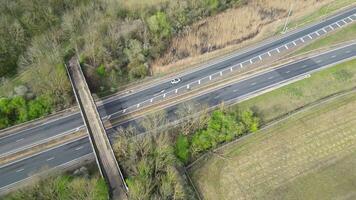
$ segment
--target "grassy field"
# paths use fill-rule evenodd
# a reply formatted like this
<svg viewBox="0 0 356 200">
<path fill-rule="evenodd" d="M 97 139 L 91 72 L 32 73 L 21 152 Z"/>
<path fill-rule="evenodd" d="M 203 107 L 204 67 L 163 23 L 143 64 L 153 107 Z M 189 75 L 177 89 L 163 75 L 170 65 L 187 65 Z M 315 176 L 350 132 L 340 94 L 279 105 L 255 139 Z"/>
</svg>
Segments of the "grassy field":
<svg viewBox="0 0 356 200">
<path fill-rule="evenodd" d="M 356 199 L 356 194 L 355 190 L 356 184 L 356 132 L 356 93 L 352 93 L 293 116 L 289 119 L 250 136 L 236 143 L 218 151 L 193 166 L 189 171 L 194 182 L 204 199 L 337 199 Z"/>
<path fill-rule="evenodd" d="M 336 44 L 356 39 L 356 24 L 353 24 L 351 25 L 330 35 L 321 39 L 317 40 L 306 46 L 295 52 L 294 55 L 295 55 L 307 52 L 313 50 L 325 47 L 329 47 Z"/>
<path fill-rule="evenodd" d="M 333 94 L 356 87 L 356 60 L 354 59 L 312 74 L 310 78 L 302 80 L 254 98 L 236 105 L 240 107 L 247 107 L 257 111 L 264 122 L 268 122 L 294 110 Z"/>
</svg>

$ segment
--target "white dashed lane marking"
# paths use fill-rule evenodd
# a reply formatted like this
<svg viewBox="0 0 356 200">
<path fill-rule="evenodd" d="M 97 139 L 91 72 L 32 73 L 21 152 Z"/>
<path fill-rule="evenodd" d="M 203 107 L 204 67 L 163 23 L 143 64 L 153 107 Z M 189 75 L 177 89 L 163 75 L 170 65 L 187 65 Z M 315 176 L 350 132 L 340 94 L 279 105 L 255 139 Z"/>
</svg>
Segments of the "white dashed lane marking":
<svg viewBox="0 0 356 200">
<path fill-rule="evenodd" d="M 16 172 L 20 172 L 24 170 L 24 168 L 23 168 L 16 170 Z"/>
<path fill-rule="evenodd" d="M 45 160 L 48 161 L 55 159 L 54 158 L 54 157 L 49 158 Z"/>
<path fill-rule="evenodd" d="M 79 146 L 81 147 L 77 147 L 75 150 L 77 151 L 83 148 L 83 146 Z"/>
</svg>

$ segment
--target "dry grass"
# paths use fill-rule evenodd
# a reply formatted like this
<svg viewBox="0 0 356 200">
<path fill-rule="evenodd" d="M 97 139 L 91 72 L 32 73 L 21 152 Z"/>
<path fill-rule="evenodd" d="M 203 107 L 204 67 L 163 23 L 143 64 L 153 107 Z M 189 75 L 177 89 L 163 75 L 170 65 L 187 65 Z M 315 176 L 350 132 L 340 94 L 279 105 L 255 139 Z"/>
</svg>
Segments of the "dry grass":
<svg viewBox="0 0 356 200">
<path fill-rule="evenodd" d="M 230 9 L 220 14 L 202 20 L 194 24 L 185 31 L 179 36 L 174 38 L 167 52 L 159 59 L 157 59 L 153 65 L 153 71 L 155 74 L 166 73 L 170 71 L 175 71 L 176 68 L 183 68 L 193 64 L 202 60 L 201 55 L 228 47 L 236 49 L 249 44 L 255 42 L 272 35 L 285 22 L 284 18 L 287 16 L 290 6 L 295 0 L 253 0 L 247 4 L 234 9 Z M 293 4 L 293 19 L 302 17 L 307 15 L 331 2 L 331 0 L 306 0 Z"/>
<path fill-rule="evenodd" d="M 190 172 L 195 183 L 205 199 L 354 199 L 356 195 L 354 191 L 356 182 L 356 173 L 355 169 L 356 159 L 356 109 L 356 94 L 352 93 L 297 115 L 286 121 L 259 132 L 237 143 L 219 151 L 207 159 L 194 165 Z"/>
</svg>

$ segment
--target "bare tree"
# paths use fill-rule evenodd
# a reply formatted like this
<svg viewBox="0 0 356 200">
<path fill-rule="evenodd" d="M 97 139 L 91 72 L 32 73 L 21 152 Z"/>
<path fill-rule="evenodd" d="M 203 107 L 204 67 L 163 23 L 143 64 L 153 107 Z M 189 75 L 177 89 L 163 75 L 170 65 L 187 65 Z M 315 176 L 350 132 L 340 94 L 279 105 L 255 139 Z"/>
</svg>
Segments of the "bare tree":
<svg viewBox="0 0 356 200">
<path fill-rule="evenodd" d="M 206 126 L 208 119 L 208 108 L 206 105 L 202 105 L 196 102 L 184 102 L 186 103 L 181 104 L 175 113 L 177 116 L 178 120 L 180 120 L 179 126 L 182 134 L 187 135 L 194 132 L 195 131 L 201 129 L 205 126 Z"/>
</svg>

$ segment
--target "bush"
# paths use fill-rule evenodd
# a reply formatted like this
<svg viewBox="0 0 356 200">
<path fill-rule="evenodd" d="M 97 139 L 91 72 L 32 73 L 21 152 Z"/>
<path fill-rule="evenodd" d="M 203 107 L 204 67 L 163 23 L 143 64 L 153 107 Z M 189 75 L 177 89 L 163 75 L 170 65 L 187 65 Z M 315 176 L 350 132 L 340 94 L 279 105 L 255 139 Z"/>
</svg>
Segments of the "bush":
<svg viewBox="0 0 356 200">
<path fill-rule="evenodd" d="M 7 195 L 2 199 L 7 200 L 52 200 L 56 199 L 60 200 L 73 199 L 100 200 L 105 200 L 109 198 L 108 189 L 104 180 L 97 176 L 90 178 L 74 177 L 66 175 L 59 175 L 61 176 L 47 178 L 29 187 L 14 192 Z"/>
<path fill-rule="evenodd" d="M 51 113 L 52 108 L 52 104 L 51 100 L 49 96 L 41 96 L 32 101 L 31 100 L 28 104 L 28 113 L 29 119 L 35 119 L 46 115 L 50 113 Z"/>
<path fill-rule="evenodd" d="M 106 75 L 106 71 L 104 66 L 102 63 L 96 70 L 97 74 L 102 77 L 104 77 Z"/>
<path fill-rule="evenodd" d="M 4 98 L 0 99 L 0 129 L 2 129 L 12 125 L 20 123 L 47 115 L 52 111 L 53 104 L 51 96 L 47 95 L 42 95 L 33 100 L 27 100 L 20 96 L 12 98 Z"/>
<path fill-rule="evenodd" d="M 225 112 L 221 110 L 213 111 L 209 120 L 207 128 L 202 130 L 197 131 L 192 137 L 191 142 L 190 152 L 194 155 L 207 150 L 215 147 L 219 144 L 224 142 L 233 140 L 234 138 L 242 136 L 244 134 L 257 131 L 259 126 L 259 120 L 254 114 L 251 110 L 246 110 L 234 112 Z"/>
<path fill-rule="evenodd" d="M 175 154 L 182 162 L 186 164 L 188 162 L 189 156 L 189 142 L 187 137 L 182 135 L 179 135 L 176 142 L 175 149 Z"/>
</svg>

